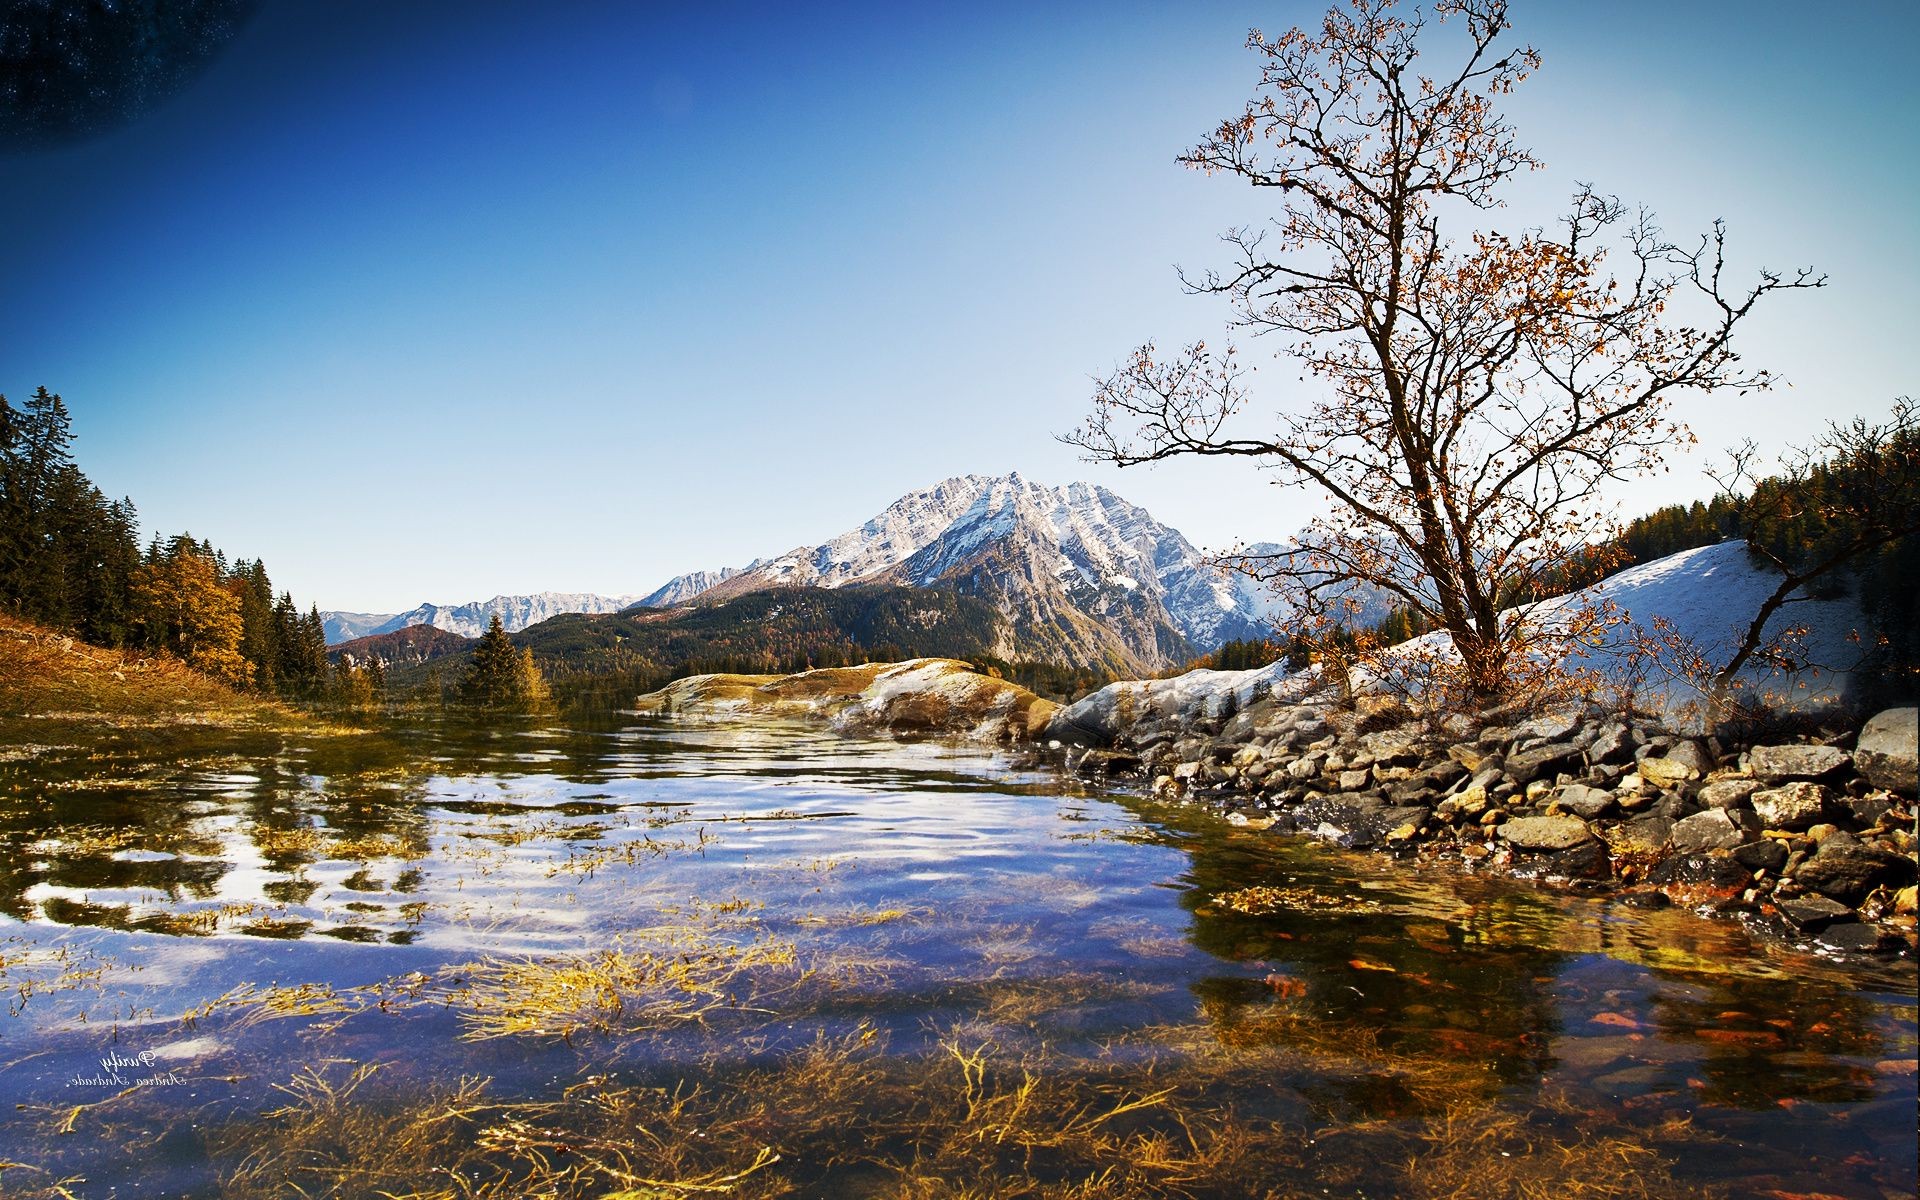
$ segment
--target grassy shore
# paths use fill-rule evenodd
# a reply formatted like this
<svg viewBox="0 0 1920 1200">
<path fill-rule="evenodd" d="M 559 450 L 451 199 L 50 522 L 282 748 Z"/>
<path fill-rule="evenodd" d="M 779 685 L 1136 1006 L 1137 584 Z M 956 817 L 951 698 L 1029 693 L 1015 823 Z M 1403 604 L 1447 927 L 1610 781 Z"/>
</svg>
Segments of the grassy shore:
<svg viewBox="0 0 1920 1200">
<path fill-rule="evenodd" d="M 319 719 L 279 702 L 237 691 L 165 655 L 142 655 L 93 646 L 51 629 L 0 616 L 0 756 L 30 756 L 47 747 L 83 745 L 162 755 L 209 748 L 238 736 L 293 735 L 304 737 L 358 736 L 365 731 Z"/>
</svg>

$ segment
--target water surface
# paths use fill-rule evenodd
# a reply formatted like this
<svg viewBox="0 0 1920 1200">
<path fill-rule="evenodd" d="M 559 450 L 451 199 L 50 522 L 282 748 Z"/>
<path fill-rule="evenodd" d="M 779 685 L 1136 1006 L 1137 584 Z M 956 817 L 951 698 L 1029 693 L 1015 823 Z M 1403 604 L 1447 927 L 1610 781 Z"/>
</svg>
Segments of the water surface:
<svg viewBox="0 0 1920 1200">
<path fill-rule="evenodd" d="M 431 725 L 341 744 L 247 746 L 166 767 L 58 750 L 0 765 L 0 1102 L 0 1194 L 99 1196 L 836 1196 L 1745 1195 L 1910 1196 L 1915 1192 L 1915 1002 L 1912 964 L 1850 965 L 1751 940 L 1738 924 L 1461 875 L 1433 876 L 1030 770 L 978 747 L 854 740 L 787 723 L 676 724 L 633 718 L 592 729 L 469 730 Z"/>
</svg>

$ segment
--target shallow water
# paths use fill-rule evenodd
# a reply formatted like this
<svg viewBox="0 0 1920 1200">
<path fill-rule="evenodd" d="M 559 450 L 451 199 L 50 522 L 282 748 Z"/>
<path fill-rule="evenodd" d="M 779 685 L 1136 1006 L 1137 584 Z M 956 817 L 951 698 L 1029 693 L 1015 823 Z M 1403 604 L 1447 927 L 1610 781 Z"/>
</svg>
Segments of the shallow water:
<svg viewBox="0 0 1920 1200">
<path fill-rule="evenodd" d="M 1850 965 L 1751 940 L 1739 925 L 1461 875 L 1410 877 L 1405 867 L 1229 825 L 1213 816 L 1026 770 L 977 747 L 850 740 L 788 724 L 673 724 L 626 718 L 603 728 L 476 732 L 432 725 L 342 745 L 235 747 L 168 770 L 60 751 L 0 765 L 0 1126 L 0 1194 L 97 1196 L 1262 1195 L 1914 1195 L 1916 1008 L 1913 964 Z"/>
</svg>

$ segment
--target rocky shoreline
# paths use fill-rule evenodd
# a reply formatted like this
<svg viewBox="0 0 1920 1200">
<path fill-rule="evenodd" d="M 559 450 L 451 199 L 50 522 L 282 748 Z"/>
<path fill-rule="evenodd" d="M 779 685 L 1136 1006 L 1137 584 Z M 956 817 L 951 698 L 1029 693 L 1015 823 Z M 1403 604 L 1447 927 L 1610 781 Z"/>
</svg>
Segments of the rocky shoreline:
<svg viewBox="0 0 1920 1200">
<path fill-rule="evenodd" d="M 1089 730 L 1064 709 L 1050 730 L 1049 745 L 1080 776 L 1138 777 L 1157 796 L 1214 804 L 1237 822 L 1421 861 L 1446 860 L 1538 880 L 1621 888 L 1630 901 L 1740 914 L 1841 951 L 1907 953 L 1915 949 L 1915 708 L 1880 712 L 1855 733 L 1738 746 L 1591 709 L 1566 709 L 1527 717 L 1450 718 L 1436 726 L 1392 704 L 1361 702 L 1355 711 L 1304 699 L 1257 702 L 1226 720 L 1170 714 Z"/>
<path fill-rule="evenodd" d="M 1630 903 L 1682 905 L 1718 914 L 1736 914 L 1776 933 L 1850 953 L 1911 954 L 1916 948 L 1916 708 L 1891 709 L 1852 729 L 1837 717 L 1804 723 L 1798 739 L 1762 737 L 1740 745 L 1591 705 L 1431 719 L 1377 695 L 1337 704 L 1313 679 L 1274 672 L 1198 672 L 1173 680 L 1114 684 L 1064 709 L 952 659 L 807 672 L 791 676 L 695 676 L 638 700 L 640 711 L 719 717 L 753 712 L 817 717 L 850 732 L 964 737 L 1016 746 L 1083 777 L 1136 781 L 1156 797 L 1215 806 L 1236 823 L 1392 855 L 1413 864 L 1443 862 L 1569 886 L 1619 889 Z"/>
</svg>

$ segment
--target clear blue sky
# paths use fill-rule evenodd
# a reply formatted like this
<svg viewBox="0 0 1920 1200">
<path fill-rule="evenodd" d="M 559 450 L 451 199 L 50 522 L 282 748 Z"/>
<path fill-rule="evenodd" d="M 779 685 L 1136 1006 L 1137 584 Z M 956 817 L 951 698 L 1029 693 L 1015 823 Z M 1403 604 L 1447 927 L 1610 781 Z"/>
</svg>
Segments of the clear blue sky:
<svg viewBox="0 0 1920 1200">
<path fill-rule="evenodd" d="M 74 407 L 81 464 L 106 491 L 134 497 L 150 530 L 186 529 L 266 565 L 304 604 L 385 611 L 532 590 L 643 591 L 687 569 L 740 563 L 849 528 L 904 491 L 956 473 L 1020 471 L 1048 483 L 1083 477 L 1112 487 L 1209 546 L 1290 533 L 1316 503 L 1233 467 L 1096 468 L 1051 439 L 1082 418 L 1092 377 L 1149 336 L 1166 343 L 1216 332 L 1223 311 L 1180 292 L 1172 266 L 1217 263 L 1219 231 L 1264 216 L 1266 197 L 1174 166 L 1174 156 L 1250 94 L 1256 73 L 1244 32 L 1316 20 L 1322 4 L 830 5 L 270 3 L 197 83 L 143 119 L 92 142 L 0 161 L 0 391 L 17 398 L 44 382 Z M 1713 398 L 1689 407 L 1705 448 L 1751 435 L 1775 447 L 1916 389 L 1910 364 L 1920 171 L 1919 5 L 1900 3 L 1518 3 L 1516 26 L 1546 57 L 1509 111 L 1550 169 L 1528 180 L 1505 224 L 1548 221 L 1577 179 L 1651 205 L 1675 233 L 1727 217 L 1743 264 L 1814 265 L 1832 277 L 1828 290 L 1784 299 L 1748 332 L 1747 351 L 1796 385 L 1759 399 Z M 1633 509 L 1701 493 L 1699 452 L 1624 499 Z"/>
</svg>

